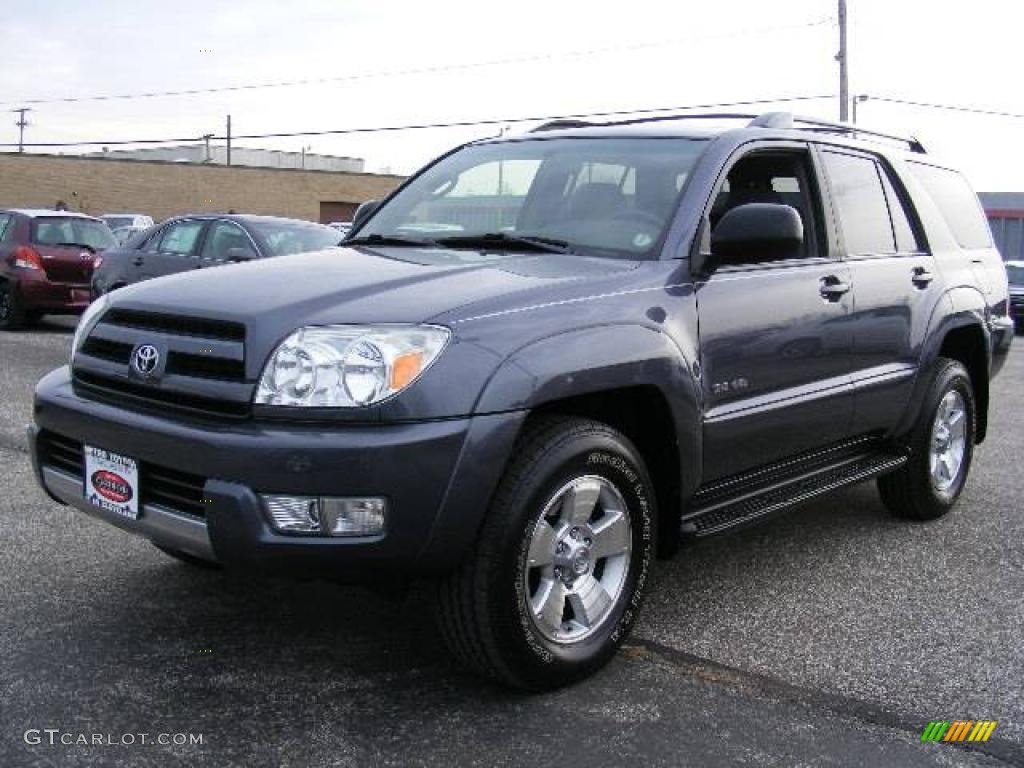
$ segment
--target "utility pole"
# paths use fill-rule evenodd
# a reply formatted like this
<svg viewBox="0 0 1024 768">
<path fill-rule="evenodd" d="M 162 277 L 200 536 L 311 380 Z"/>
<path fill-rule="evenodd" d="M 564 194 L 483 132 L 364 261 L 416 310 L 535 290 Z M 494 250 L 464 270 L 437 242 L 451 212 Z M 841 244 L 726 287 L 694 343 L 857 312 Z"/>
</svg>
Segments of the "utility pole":
<svg viewBox="0 0 1024 768">
<path fill-rule="evenodd" d="M 845 123 L 848 119 L 849 101 L 847 29 L 847 0 L 838 0 L 839 46 L 839 51 L 835 59 L 839 62 L 840 82 L 840 120 Z"/>
<path fill-rule="evenodd" d="M 231 166 L 231 116 L 227 114 L 226 129 L 226 165 Z"/>
<path fill-rule="evenodd" d="M 11 111 L 19 114 L 19 118 L 15 124 L 19 129 L 18 153 L 23 153 L 24 128 L 31 124 L 25 119 L 26 112 L 31 111 L 31 108 L 18 108 Z"/>
</svg>

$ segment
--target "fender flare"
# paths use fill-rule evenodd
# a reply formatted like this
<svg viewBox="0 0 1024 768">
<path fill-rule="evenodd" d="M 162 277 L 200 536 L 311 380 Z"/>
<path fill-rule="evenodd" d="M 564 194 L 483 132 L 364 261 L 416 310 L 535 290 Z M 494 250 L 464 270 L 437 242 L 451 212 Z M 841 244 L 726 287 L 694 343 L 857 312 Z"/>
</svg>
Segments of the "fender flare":
<svg viewBox="0 0 1024 768">
<path fill-rule="evenodd" d="M 960 286 L 948 290 L 936 303 L 929 321 L 927 334 L 921 348 L 918 371 L 907 410 L 892 432 L 895 436 L 903 435 L 911 430 L 920 413 L 921 405 L 931 383 L 934 369 L 943 343 L 950 332 L 963 328 L 975 328 L 982 334 L 984 341 L 984 352 L 986 356 L 986 385 L 991 357 L 990 336 L 986 322 L 987 303 L 984 295 L 974 287 Z M 984 438 L 984 420 L 979 416 L 979 435 Z M 976 397 L 981 401 L 987 402 L 987 392 L 977 392 Z"/>
<path fill-rule="evenodd" d="M 620 389 L 647 386 L 657 389 L 663 396 L 671 412 L 678 451 L 681 495 L 683 499 L 699 485 L 702 462 L 701 390 L 694 378 L 693 367 L 677 343 L 660 329 L 640 324 L 612 324 L 577 328 L 532 341 L 508 356 L 487 381 L 476 403 L 475 412 L 528 411 L 569 398 Z"/>
</svg>

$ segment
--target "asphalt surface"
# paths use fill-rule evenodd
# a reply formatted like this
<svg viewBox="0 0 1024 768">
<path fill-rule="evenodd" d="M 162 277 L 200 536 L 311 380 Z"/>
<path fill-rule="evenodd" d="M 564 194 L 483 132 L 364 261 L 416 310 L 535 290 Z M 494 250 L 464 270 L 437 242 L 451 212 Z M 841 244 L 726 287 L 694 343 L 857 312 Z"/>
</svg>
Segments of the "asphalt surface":
<svg viewBox="0 0 1024 768">
<path fill-rule="evenodd" d="M 179 564 L 140 540 L 49 501 L 35 486 L 24 447 L 24 427 L 31 415 L 31 388 L 40 375 L 65 361 L 71 325 L 63 320 L 20 334 L 0 334 L 0 586 L 0 766 L 147 765 L 557 765 L 946 766 L 1024 765 L 1024 475 L 1020 470 L 1024 412 L 1019 406 L 1024 369 L 1024 345 L 1020 345 L 993 389 L 991 438 L 977 451 L 973 475 L 958 510 L 937 523 L 909 524 L 888 518 L 872 485 L 862 486 L 732 535 L 699 543 L 657 567 L 643 618 L 626 648 L 604 671 L 577 687 L 542 696 L 515 695 L 480 682 L 450 662 L 434 629 L 429 590 L 421 586 L 399 602 L 332 584 L 246 580 Z M 931 719 L 998 719 L 991 742 L 970 747 L 919 743 L 921 731 Z M 202 744 L 158 744 L 159 734 L 200 734 Z"/>
</svg>

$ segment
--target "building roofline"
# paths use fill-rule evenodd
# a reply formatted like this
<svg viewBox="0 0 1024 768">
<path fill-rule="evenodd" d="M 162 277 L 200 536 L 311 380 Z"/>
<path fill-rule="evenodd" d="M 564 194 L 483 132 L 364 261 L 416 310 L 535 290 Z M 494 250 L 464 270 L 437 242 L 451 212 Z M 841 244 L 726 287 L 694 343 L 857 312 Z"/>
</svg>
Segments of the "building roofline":
<svg viewBox="0 0 1024 768">
<path fill-rule="evenodd" d="M 185 163 L 168 160 L 100 157 L 69 154 L 59 154 L 27 152 L 21 153 L 15 152 L 0 152 L 0 158 L 67 160 L 113 164 L 121 163 L 145 164 L 178 167 L 186 169 L 221 170 L 230 170 L 254 172 L 307 173 L 393 179 L 402 180 L 408 177 L 403 175 L 372 173 L 364 171 L 341 171 L 263 166 L 228 165 L 209 163 Z"/>
</svg>

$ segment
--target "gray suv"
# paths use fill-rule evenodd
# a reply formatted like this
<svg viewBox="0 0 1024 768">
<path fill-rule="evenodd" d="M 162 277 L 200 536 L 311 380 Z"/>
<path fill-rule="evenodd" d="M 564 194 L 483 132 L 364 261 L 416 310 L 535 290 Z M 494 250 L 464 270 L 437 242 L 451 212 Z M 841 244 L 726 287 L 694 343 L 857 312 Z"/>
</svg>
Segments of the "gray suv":
<svg viewBox="0 0 1024 768">
<path fill-rule="evenodd" d="M 148 539 L 172 556 L 191 562 L 383 585 L 426 576 L 437 584 L 439 626 L 455 654 L 483 675 L 513 686 L 541 690 L 575 682 L 605 664 L 634 625 L 655 556 L 671 556 L 689 539 L 718 534 L 853 483 L 876 478 L 884 504 L 895 514 L 916 521 L 940 518 L 956 504 L 987 426 L 990 379 L 1000 370 L 1013 337 L 1006 273 L 975 195 L 960 174 L 930 157 L 917 141 L 776 113 L 735 121 L 736 115 L 546 125 L 526 135 L 476 141 L 448 153 L 408 180 L 382 203 L 362 206 L 345 249 L 164 277 L 103 296 L 81 318 L 69 363 L 39 381 L 30 438 L 38 480 L 53 498 Z"/>
</svg>

